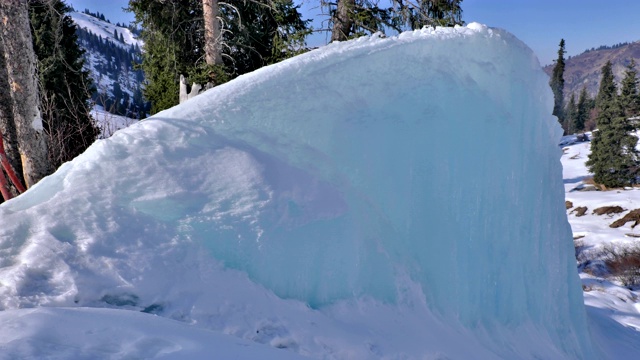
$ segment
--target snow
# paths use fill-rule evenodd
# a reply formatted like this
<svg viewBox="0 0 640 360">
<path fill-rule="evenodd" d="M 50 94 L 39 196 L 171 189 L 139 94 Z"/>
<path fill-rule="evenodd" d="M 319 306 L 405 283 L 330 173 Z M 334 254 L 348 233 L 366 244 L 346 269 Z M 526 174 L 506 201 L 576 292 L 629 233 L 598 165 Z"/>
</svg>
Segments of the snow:
<svg viewBox="0 0 640 360">
<path fill-rule="evenodd" d="M 168 359 L 211 359 L 217 355 L 226 358 L 250 360 L 259 359 L 301 359 L 300 356 L 268 347 L 254 342 L 235 338 L 230 340 L 228 336 L 149 314 L 108 309 L 70 308 L 40 308 L 0 311 L 1 334 L 2 334 L 0 358 L 7 359 L 149 359 L 157 358 Z M 233 358 L 224 355 L 233 353 Z"/>
<path fill-rule="evenodd" d="M 0 209 L 0 358 L 212 358 L 284 358 L 309 357 L 323 359 L 598 359 L 633 353 L 633 343 L 620 349 L 605 335 L 611 331 L 632 342 L 638 335 L 619 325 L 633 320 L 609 317 L 602 307 L 590 307 L 587 318 L 563 201 L 565 193 L 558 145 L 561 131 L 551 113 L 553 102 L 547 79 L 531 50 L 509 33 L 474 23 L 466 27 L 425 29 L 385 39 L 374 36 L 328 46 L 240 77 L 95 143 L 87 151 Z"/>
<path fill-rule="evenodd" d="M 577 191 L 585 187 L 586 180 L 591 177 L 585 164 L 590 153 L 590 142 L 574 142 L 569 146 L 564 146 L 561 160 L 563 165 L 563 176 L 565 184 L 566 200 L 571 202 L 573 206 L 567 212 L 574 236 L 578 237 L 586 255 L 594 254 L 604 246 L 625 246 L 637 244 L 639 240 L 629 234 L 638 234 L 638 230 L 631 228 L 632 222 L 618 228 L 611 228 L 609 225 L 629 211 L 640 207 L 640 190 L 636 188 L 619 189 L 608 191 Z M 635 358 L 640 351 L 640 304 L 638 291 L 632 291 L 615 282 L 583 272 L 580 274 L 585 291 L 584 295 L 592 336 L 603 352 L 608 354 L 607 358 L 616 359 Z M 621 206 L 625 211 L 619 214 L 605 215 L 595 215 L 592 210 L 604 206 Z M 582 206 L 588 207 L 584 216 L 577 216 L 574 210 Z"/>
<path fill-rule="evenodd" d="M 128 28 L 105 22 L 90 15 L 84 13 L 72 11 L 68 13 L 76 25 L 81 28 L 84 28 L 104 39 L 113 39 L 115 29 L 119 35 L 122 34 L 124 43 L 119 42 L 117 39 L 111 41 L 118 46 L 128 49 L 131 45 L 136 46 L 143 47 L 143 41 L 137 38 Z"/>
<path fill-rule="evenodd" d="M 107 59 L 105 55 L 89 47 L 85 47 L 85 67 L 91 73 L 100 97 L 110 94 L 112 97 L 114 83 L 118 83 L 122 91 L 127 93 L 133 98 L 136 87 L 143 86 L 136 81 L 136 75 L 134 71 L 120 71 L 117 78 L 109 75 L 103 75 L 104 70 L 97 70 L 114 61 L 111 58 Z M 126 27 L 119 27 L 113 24 L 101 20 L 90 15 L 78 12 L 69 12 L 68 14 L 74 22 L 79 28 L 83 28 L 124 49 L 129 49 L 131 45 L 137 45 L 141 50 L 144 44 L 143 41 L 139 39 Z M 117 30 L 118 34 L 123 34 L 124 43 L 120 42 L 119 39 L 114 38 L 114 30 Z M 117 66 L 124 66 L 121 64 L 114 64 Z M 111 132 L 115 129 L 108 129 Z M 104 101 L 107 99 L 100 99 Z"/>
<path fill-rule="evenodd" d="M 125 128 L 139 121 L 138 120 L 123 116 L 115 115 L 108 112 L 101 106 L 95 105 L 92 110 L 91 113 L 92 118 L 95 120 L 100 130 L 99 139 L 105 139 L 113 135 L 117 131 Z"/>
</svg>

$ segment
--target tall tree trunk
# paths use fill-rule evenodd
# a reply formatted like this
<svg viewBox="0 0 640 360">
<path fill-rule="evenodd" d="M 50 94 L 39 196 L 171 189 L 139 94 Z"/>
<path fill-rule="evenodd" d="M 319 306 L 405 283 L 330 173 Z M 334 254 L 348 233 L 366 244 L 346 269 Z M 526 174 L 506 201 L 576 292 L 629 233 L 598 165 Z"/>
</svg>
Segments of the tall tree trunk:
<svg viewBox="0 0 640 360">
<path fill-rule="evenodd" d="M 205 30 L 205 60 L 208 65 L 222 65 L 223 63 L 221 51 L 221 29 L 220 22 L 218 18 L 219 7 L 218 6 L 218 0 L 203 0 L 203 10 Z"/>
<path fill-rule="evenodd" d="M 29 20 L 28 1 L 22 0 L 2 0 L 0 4 L 0 36 L 4 45 L 4 51 L 9 89 L 3 89 L 11 93 L 14 121 L 24 178 L 28 187 L 34 184 L 52 171 L 48 158 L 46 140 L 39 108 L 38 88 L 36 73 L 36 64 Z"/>
<path fill-rule="evenodd" d="M 355 0 L 338 0 L 337 4 L 337 8 L 334 14 L 332 19 L 333 25 L 331 41 L 343 41 L 347 40 L 351 34 L 351 30 L 353 26 L 353 12 L 355 8 Z"/>
<path fill-rule="evenodd" d="M 6 67 L 6 65 L 4 56 L 0 55 L 0 130 L 3 136 L 4 148 L 7 158 L 17 174 L 22 174 L 22 165 L 21 165 L 14 119 L 13 116 L 13 100 L 9 91 L 4 89 L 10 89 Z M 0 38 L 0 54 L 4 54 L 4 46 L 1 35 Z M 20 179 L 23 184 L 25 179 Z"/>
</svg>

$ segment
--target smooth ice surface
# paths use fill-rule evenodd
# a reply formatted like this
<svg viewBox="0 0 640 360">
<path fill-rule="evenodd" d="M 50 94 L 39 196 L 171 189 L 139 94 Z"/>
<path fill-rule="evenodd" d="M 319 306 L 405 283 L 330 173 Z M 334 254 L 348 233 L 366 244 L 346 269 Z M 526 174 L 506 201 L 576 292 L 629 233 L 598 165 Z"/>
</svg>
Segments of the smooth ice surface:
<svg viewBox="0 0 640 360">
<path fill-rule="evenodd" d="M 4 309 L 44 306 L 106 307 L 147 312 L 314 357 L 331 359 L 408 358 L 460 359 L 523 358 L 586 358 L 593 357 L 572 250 L 571 233 L 564 211 L 557 121 L 551 116 L 552 98 L 547 79 L 530 49 L 508 33 L 473 23 L 466 27 L 417 31 L 386 39 L 374 37 L 334 44 L 239 78 L 100 141 L 20 197 L 0 206 L 0 306 Z"/>
</svg>

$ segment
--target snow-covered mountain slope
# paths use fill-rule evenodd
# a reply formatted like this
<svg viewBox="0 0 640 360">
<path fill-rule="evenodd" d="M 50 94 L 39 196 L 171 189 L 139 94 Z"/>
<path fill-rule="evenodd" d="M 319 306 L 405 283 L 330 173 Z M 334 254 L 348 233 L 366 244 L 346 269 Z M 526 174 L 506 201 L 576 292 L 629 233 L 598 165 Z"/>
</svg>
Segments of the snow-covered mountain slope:
<svg viewBox="0 0 640 360">
<path fill-rule="evenodd" d="M 93 98 L 96 104 L 111 113 L 132 118 L 144 118 L 148 110 L 148 105 L 144 100 L 142 94 L 144 79 L 143 72 L 134 68 L 134 63 L 140 62 L 142 43 L 129 28 L 115 25 L 88 14 L 77 12 L 70 12 L 69 15 L 78 27 L 77 33 L 80 46 L 85 50 L 85 67 L 91 72 L 96 88 L 96 92 Z"/>
<path fill-rule="evenodd" d="M 132 33 L 130 29 L 103 21 L 93 16 L 80 12 L 73 11 L 69 13 L 69 15 L 77 26 L 92 32 L 106 40 L 110 41 L 116 45 L 127 49 L 131 46 L 142 48 L 144 43 Z M 122 34 L 124 42 L 122 42 L 114 37 L 114 33 Z"/>
<path fill-rule="evenodd" d="M 17 198 L 0 205 L 0 307 L 0 353 L 35 359 L 60 354 L 59 358 L 103 358 L 115 353 L 120 357 L 191 358 L 193 349 L 209 349 L 215 358 L 237 358 L 235 337 L 269 345 L 291 354 L 326 359 L 616 359 L 611 346 L 593 347 L 590 332 L 607 341 L 604 317 L 587 320 L 563 201 L 564 193 L 557 145 L 561 130 L 551 114 L 553 102 L 547 79 L 530 49 L 506 32 L 475 24 L 453 29 L 425 29 L 386 39 L 367 37 L 326 47 L 240 77 L 100 141 Z M 55 323 L 68 335 L 48 334 L 42 327 Z M 196 328 L 193 335 L 176 334 L 186 324 Z M 111 315 L 128 319 L 122 324 L 103 320 Z M 110 337 L 120 333 L 126 338 L 113 342 Z M 226 344 L 216 353 L 219 340 Z"/>
</svg>

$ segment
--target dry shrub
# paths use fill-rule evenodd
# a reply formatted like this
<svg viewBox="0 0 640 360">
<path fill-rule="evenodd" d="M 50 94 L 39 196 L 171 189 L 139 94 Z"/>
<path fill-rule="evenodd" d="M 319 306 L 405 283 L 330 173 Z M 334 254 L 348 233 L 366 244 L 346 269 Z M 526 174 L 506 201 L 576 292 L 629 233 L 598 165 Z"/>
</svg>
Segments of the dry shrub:
<svg viewBox="0 0 640 360">
<path fill-rule="evenodd" d="M 595 208 L 597 209 L 593 210 L 593 214 L 600 215 L 606 215 L 617 214 L 622 212 L 626 210 L 619 206 L 602 206 L 604 207 Z"/>
<path fill-rule="evenodd" d="M 585 215 L 588 209 L 586 206 L 580 206 L 582 207 L 577 207 L 569 213 L 571 214 L 575 212 L 577 217 L 580 217 Z"/>
<path fill-rule="evenodd" d="M 637 285 L 640 285 L 640 245 L 628 246 L 619 246 L 607 245 L 602 249 L 600 254 L 608 268 L 610 275 L 614 277 L 625 286 L 629 287 Z"/>
<path fill-rule="evenodd" d="M 567 209 L 569 209 L 573 207 L 573 203 L 572 202 L 567 200 L 568 201 L 565 201 L 566 210 Z"/>
<path fill-rule="evenodd" d="M 632 210 L 622 218 L 617 220 L 610 225 L 611 228 L 617 228 L 623 226 L 628 222 L 634 222 L 634 223 L 631 227 L 633 228 L 639 224 L 640 222 L 640 209 L 636 209 Z"/>
</svg>

